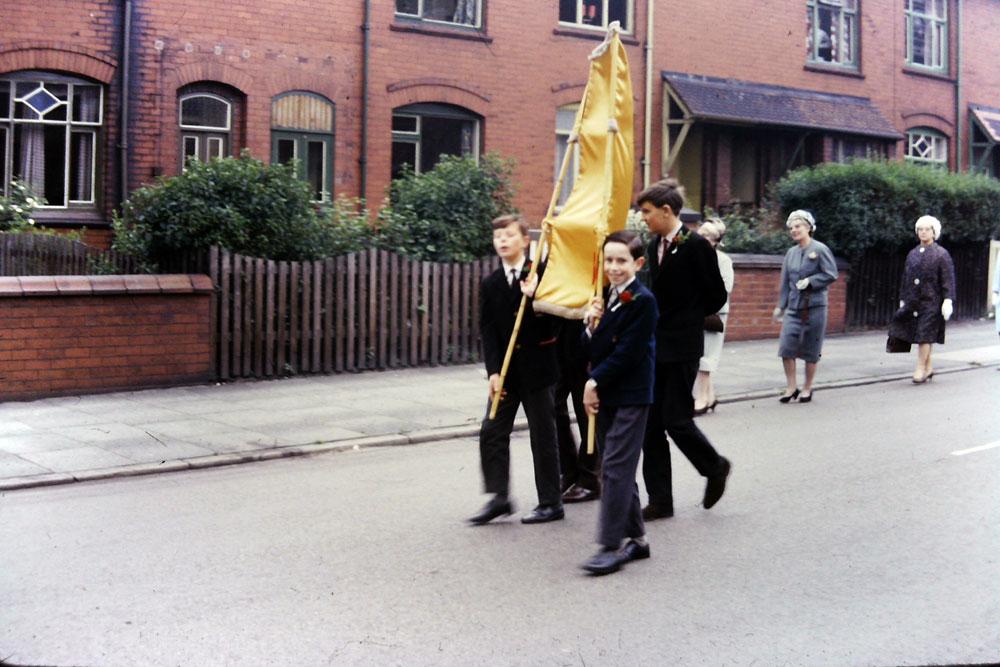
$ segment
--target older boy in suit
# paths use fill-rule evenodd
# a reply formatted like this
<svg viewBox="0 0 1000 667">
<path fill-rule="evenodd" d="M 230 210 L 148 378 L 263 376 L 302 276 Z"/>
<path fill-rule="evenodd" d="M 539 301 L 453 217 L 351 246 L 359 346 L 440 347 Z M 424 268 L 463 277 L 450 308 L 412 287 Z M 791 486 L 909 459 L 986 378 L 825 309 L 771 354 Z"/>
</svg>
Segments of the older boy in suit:
<svg viewBox="0 0 1000 667">
<path fill-rule="evenodd" d="M 610 282 L 606 309 L 601 298 L 595 298 L 588 312 L 587 349 L 590 362 L 590 378 L 585 385 L 584 402 L 589 413 L 597 415 L 597 431 L 602 459 L 601 471 L 602 489 L 598 541 L 602 549 L 581 567 L 595 575 L 612 573 L 629 561 L 650 557 L 650 550 L 646 541 L 636 476 L 649 407 L 653 399 L 655 345 L 654 332 L 658 316 L 655 298 L 634 276 L 644 263 L 642 242 L 634 232 L 622 231 L 608 235 L 604 245 L 604 269 Z M 627 537 L 628 541 L 623 548 L 620 543 Z"/>
<path fill-rule="evenodd" d="M 711 508 L 723 495 L 731 466 L 728 460 L 718 454 L 694 422 L 694 403 L 692 391 L 704 345 L 704 317 L 721 309 L 727 298 L 714 248 L 697 233 L 684 230 L 677 214 L 684 205 L 683 189 L 675 179 L 665 179 L 653 184 L 639 194 L 637 201 L 644 221 L 654 236 L 647 249 L 652 291 L 656 298 L 660 315 L 656 329 L 656 365 L 653 408 L 648 421 L 644 448 L 643 475 L 649 497 L 649 504 L 643 511 L 644 520 L 672 517 L 673 510 L 670 453 L 665 431 L 707 482 L 702 507 Z"/>
<path fill-rule="evenodd" d="M 480 433 L 480 453 L 486 491 L 494 495 L 481 511 L 468 520 L 475 525 L 482 525 L 498 517 L 513 514 L 514 508 L 509 496 L 510 436 L 519 405 L 523 405 L 528 422 L 538 506 L 520 520 L 527 525 L 564 519 L 560 490 L 560 473 L 554 409 L 554 387 L 557 377 L 554 328 L 549 316 L 535 316 L 529 299 L 503 388 L 503 393 L 495 419 L 484 418 Z M 482 280 L 480 292 L 481 316 L 480 329 L 485 363 L 489 379 L 489 402 L 500 389 L 500 371 L 514 325 L 522 294 L 532 296 L 538 276 L 529 283 L 525 280 L 530 270 L 530 263 L 525 254 L 530 242 L 527 224 L 518 215 L 500 216 L 492 222 L 494 247 L 503 266 Z"/>
</svg>

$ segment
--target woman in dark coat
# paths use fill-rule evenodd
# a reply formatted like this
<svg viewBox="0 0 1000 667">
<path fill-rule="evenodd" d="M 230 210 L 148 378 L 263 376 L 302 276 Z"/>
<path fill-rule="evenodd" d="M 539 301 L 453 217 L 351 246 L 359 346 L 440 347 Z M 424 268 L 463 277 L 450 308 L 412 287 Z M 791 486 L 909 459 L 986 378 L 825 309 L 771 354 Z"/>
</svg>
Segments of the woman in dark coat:
<svg viewBox="0 0 1000 667">
<path fill-rule="evenodd" d="M 921 216 L 914 226 L 920 244 L 907 255 L 901 286 L 899 308 L 890 325 L 889 332 L 890 336 L 918 346 L 918 358 L 912 381 L 918 385 L 932 378 L 931 348 L 933 343 L 945 343 L 945 322 L 952 316 L 955 279 L 953 262 L 948 252 L 935 242 L 940 236 L 941 222 L 932 216 Z"/>
</svg>

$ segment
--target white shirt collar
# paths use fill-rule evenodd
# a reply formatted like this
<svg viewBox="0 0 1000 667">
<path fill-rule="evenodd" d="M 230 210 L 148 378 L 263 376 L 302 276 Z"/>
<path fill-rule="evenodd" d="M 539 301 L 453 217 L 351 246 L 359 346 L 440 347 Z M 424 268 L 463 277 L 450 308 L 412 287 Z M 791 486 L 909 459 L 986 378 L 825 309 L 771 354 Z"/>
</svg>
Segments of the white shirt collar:
<svg viewBox="0 0 1000 667">
<path fill-rule="evenodd" d="M 508 264 L 504 259 L 502 262 L 505 277 L 509 283 L 510 278 L 510 274 L 511 270 L 516 270 L 516 275 L 520 275 L 526 262 L 526 257 L 522 256 L 521 260 L 517 265 Z"/>
<path fill-rule="evenodd" d="M 617 294 L 620 295 L 636 280 L 636 276 L 633 276 L 630 280 L 623 284 L 619 286 L 612 286 L 611 290 Z"/>
</svg>

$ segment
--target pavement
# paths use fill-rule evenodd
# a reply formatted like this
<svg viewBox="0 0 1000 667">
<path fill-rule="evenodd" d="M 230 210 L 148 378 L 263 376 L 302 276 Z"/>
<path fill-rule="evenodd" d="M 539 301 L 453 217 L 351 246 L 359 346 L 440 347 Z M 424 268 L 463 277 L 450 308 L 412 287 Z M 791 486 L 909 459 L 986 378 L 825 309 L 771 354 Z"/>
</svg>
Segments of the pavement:
<svg viewBox="0 0 1000 667">
<path fill-rule="evenodd" d="M 486 404 L 486 374 L 481 365 L 452 366 L 195 386 L 0 403 L 0 491 L 120 477 L 164 473 L 379 446 L 407 445 L 476 435 Z M 916 353 L 888 355 L 884 350 L 886 335 L 882 330 L 827 336 L 814 390 L 817 402 L 824 400 L 824 390 L 883 382 L 910 382 Z M 777 396 L 784 384 L 776 340 L 727 342 L 714 381 L 720 404 Z M 946 375 L 988 366 L 1000 367 L 1000 348 L 993 320 L 952 323 L 947 330 L 947 343 L 934 349 L 935 382 L 947 382 Z M 526 428 L 522 415 L 515 428 Z"/>
</svg>

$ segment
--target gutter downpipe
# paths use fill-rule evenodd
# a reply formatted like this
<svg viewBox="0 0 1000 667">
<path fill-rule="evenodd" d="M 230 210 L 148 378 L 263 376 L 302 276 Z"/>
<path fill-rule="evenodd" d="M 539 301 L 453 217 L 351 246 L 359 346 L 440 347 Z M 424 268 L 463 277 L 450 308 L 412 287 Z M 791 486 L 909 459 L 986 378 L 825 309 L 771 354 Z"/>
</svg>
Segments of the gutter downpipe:
<svg viewBox="0 0 1000 667">
<path fill-rule="evenodd" d="M 130 42 L 132 11 L 132 0 L 123 0 L 123 7 L 124 13 L 121 40 L 121 56 L 119 60 L 122 69 L 121 80 L 121 91 L 119 103 L 120 132 L 119 137 L 120 187 L 120 202 L 123 206 L 128 198 L 128 145 L 129 109 L 130 69 Z"/>
<path fill-rule="evenodd" d="M 360 199 L 367 201 L 367 144 L 368 122 L 369 94 L 370 41 L 371 21 L 371 0 L 365 0 L 364 9 L 364 19 L 361 28 L 363 34 L 362 55 L 362 104 L 360 121 L 359 166 L 359 179 Z"/>
<path fill-rule="evenodd" d="M 956 90 L 955 97 L 956 128 L 955 132 L 956 156 L 956 173 L 962 173 L 962 155 L 963 151 L 962 128 L 963 115 L 962 110 L 962 71 L 963 67 L 962 48 L 962 39 L 963 25 L 962 10 L 963 4 L 962 0 L 956 0 L 957 21 L 956 42 L 956 69 L 955 86 Z"/>
<path fill-rule="evenodd" d="M 651 162 L 650 157 L 652 141 L 652 113 L 653 71 L 653 14 L 655 0 L 647 0 L 646 6 L 647 18 L 645 52 L 646 83 L 644 117 L 644 142 L 642 166 L 643 170 L 643 188 L 648 187 L 650 183 Z"/>
</svg>

